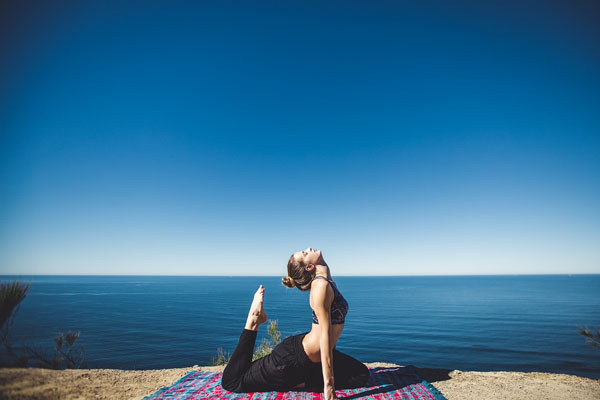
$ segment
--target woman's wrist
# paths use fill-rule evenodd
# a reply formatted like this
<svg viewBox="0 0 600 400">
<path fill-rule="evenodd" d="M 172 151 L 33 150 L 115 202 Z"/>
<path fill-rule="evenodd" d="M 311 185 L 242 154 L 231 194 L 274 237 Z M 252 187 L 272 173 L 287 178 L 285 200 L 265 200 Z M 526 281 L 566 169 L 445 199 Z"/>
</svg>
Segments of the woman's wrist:
<svg viewBox="0 0 600 400">
<path fill-rule="evenodd" d="M 324 392 L 325 394 L 334 392 L 335 390 L 335 388 L 333 382 L 327 382 L 329 383 L 325 383 L 324 388 Z"/>
<path fill-rule="evenodd" d="M 337 399 L 337 396 L 336 398 L 334 387 L 330 385 L 325 385 L 323 396 L 324 399 L 327 400 L 333 399 Z"/>
</svg>

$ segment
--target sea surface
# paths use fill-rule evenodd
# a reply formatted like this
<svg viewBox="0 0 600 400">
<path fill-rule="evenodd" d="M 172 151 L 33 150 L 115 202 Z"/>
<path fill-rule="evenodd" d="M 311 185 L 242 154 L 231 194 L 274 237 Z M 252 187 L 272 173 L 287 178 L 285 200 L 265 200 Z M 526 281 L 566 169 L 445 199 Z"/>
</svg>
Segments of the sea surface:
<svg viewBox="0 0 600 400">
<path fill-rule="evenodd" d="M 337 349 L 365 362 L 381 361 L 423 367 L 484 371 L 504 370 L 517 371 L 542 371 L 600 378 L 600 351 L 588 344 L 585 337 L 578 333 L 577 326 L 600 327 L 600 275 L 411 276 L 355 277 L 333 275 L 334 280 L 350 304 L 345 329 L 337 345 Z M 85 348 L 87 368 L 153 369 L 209 365 L 219 347 L 231 354 L 243 329 L 253 294 L 261 283 L 266 287 L 265 310 L 269 319 L 277 320 L 283 337 L 311 330 L 311 314 L 308 293 L 283 287 L 279 276 L 237 277 L 169 276 L 0 276 L 2 282 L 17 280 L 31 283 L 30 291 L 17 313 L 12 329 L 13 342 L 52 350 L 54 335 L 68 330 L 81 331 L 78 343 Z M 257 346 L 266 335 L 264 324 L 259 331 Z"/>
</svg>

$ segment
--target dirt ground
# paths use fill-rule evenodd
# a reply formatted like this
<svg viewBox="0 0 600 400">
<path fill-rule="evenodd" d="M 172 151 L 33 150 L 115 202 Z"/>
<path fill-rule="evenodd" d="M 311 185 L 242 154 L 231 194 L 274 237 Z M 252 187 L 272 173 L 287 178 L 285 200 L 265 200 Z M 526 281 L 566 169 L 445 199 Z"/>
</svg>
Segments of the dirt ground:
<svg viewBox="0 0 600 400">
<path fill-rule="evenodd" d="M 14 368 L 0 369 L 0 398 L 9 400 L 82 399 L 140 399 L 164 386 L 170 385 L 190 371 L 196 369 L 215 371 L 222 371 L 224 367 L 203 367 L 195 366 L 187 368 L 152 370 L 126 370 L 104 369 L 68 370 L 52 370 L 36 368 Z M 571 375 L 533 372 L 479 372 L 452 370 L 418 368 L 418 373 L 433 385 L 449 400 L 501 399 L 505 400 L 528 399 L 600 399 L 600 380 L 580 377 Z M 368 367 L 396 365 L 381 363 L 366 363 Z"/>
</svg>

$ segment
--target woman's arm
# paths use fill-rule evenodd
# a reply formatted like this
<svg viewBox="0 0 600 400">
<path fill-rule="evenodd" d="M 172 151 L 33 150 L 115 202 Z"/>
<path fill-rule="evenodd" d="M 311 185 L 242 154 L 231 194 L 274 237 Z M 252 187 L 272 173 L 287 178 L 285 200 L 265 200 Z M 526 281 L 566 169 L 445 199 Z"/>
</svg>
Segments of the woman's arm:
<svg viewBox="0 0 600 400">
<path fill-rule="evenodd" d="M 324 383 L 324 398 L 327 400 L 332 399 L 336 399 L 335 394 L 335 388 L 333 368 L 333 362 L 330 333 L 331 322 L 330 313 L 331 304 L 333 300 L 333 296 L 328 296 L 328 283 L 319 279 L 318 281 L 313 283 L 311 290 L 313 297 L 313 303 L 315 307 L 315 313 L 318 319 L 321 334 L 320 337 L 320 349 L 322 368 Z"/>
</svg>

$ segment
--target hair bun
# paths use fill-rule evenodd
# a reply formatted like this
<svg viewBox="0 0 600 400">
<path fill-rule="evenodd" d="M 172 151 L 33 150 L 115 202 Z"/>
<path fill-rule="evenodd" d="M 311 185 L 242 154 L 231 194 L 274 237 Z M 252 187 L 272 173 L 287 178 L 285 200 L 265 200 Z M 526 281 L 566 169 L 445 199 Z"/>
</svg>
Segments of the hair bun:
<svg viewBox="0 0 600 400">
<path fill-rule="evenodd" d="M 289 288 L 293 288 L 296 286 L 295 282 L 292 278 L 288 276 L 289 277 L 283 277 L 282 280 L 282 284 L 287 287 Z"/>
</svg>

